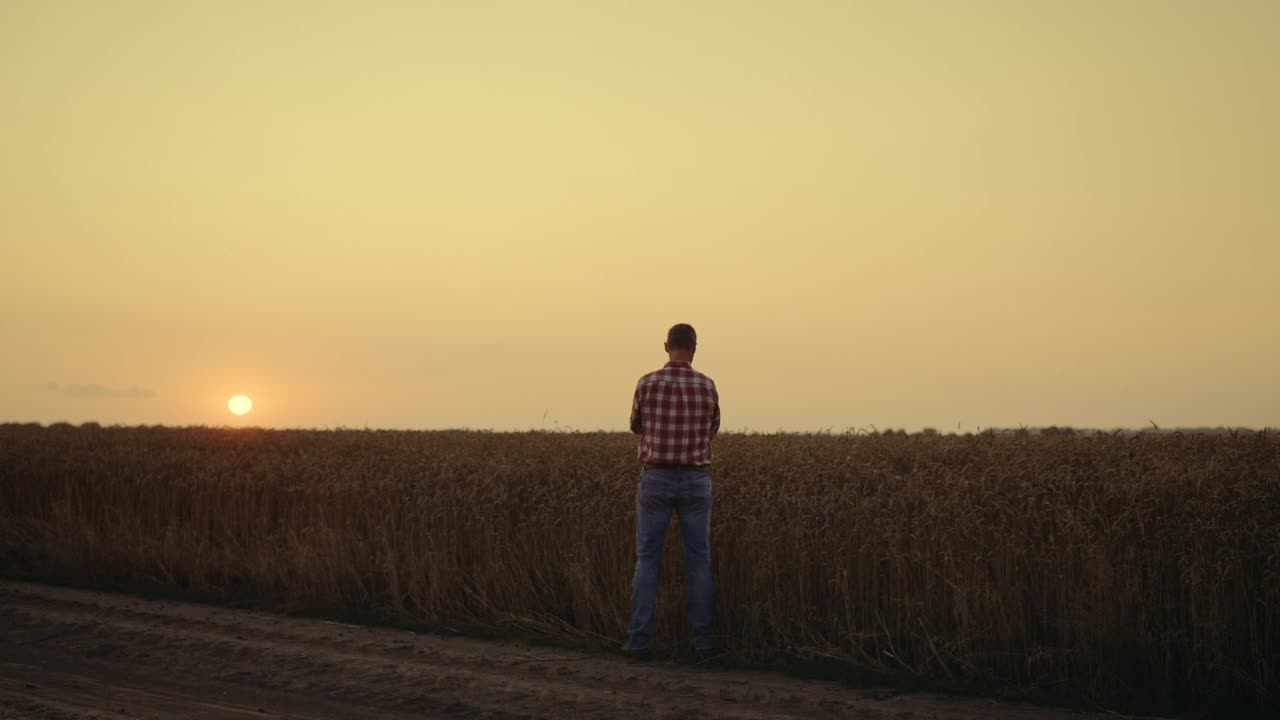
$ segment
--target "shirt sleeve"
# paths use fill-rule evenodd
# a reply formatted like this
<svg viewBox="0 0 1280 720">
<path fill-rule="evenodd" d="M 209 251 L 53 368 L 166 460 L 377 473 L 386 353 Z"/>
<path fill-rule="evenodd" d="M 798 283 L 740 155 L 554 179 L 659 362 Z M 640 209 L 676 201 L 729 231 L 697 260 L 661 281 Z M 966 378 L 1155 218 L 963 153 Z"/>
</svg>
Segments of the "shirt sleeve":
<svg viewBox="0 0 1280 720">
<path fill-rule="evenodd" d="M 630 429 L 635 434 L 641 434 L 643 429 L 642 422 L 642 408 L 641 387 L 638 383 L 633 397 L 633 401 L 630 418 Z"/>
<path fill-rule="evenodd" d="M 712 410 L 712 414 L 710 430 L 710 434 L 713 438 L 718 434 L 721 418 L 719 402 L 718 396 L 718 392 L 713 384 L 711 388 Z"/>
</svg>

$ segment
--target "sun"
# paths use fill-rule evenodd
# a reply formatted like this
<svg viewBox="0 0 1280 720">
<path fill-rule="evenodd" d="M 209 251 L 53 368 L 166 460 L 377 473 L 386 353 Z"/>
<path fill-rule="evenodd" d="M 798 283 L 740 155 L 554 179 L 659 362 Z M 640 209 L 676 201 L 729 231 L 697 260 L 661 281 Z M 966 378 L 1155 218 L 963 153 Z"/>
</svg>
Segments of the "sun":
<svg viewBox="0 0 1280 720">
<path fill-rule="evenodd" d="M 252 402 L 250 398 L 244 395 L 237 395 L 230 398 L 228 402 L 228 407 L 231 412 L 236 415 L 246 415 L 252 408 Z"/>
</svg>

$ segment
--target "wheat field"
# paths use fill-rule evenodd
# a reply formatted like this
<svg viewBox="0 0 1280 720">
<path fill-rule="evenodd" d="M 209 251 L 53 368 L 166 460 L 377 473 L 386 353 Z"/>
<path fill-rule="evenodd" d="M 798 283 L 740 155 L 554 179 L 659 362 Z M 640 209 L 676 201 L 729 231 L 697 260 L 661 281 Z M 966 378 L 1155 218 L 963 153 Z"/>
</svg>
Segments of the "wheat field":
<svg viewBox="0 0 1280 720">
<path fill-rule="evenodd" d="M 800 659 L 919 675 L 964 685 L 1012 684 L 1098 701 L 1280 706 L 1280 435 L 1270 431 L 1225 434 L 721 435 L 715 446 L 712 552 L 719 643 L 736 660 L 770 665 Z M 266 609 L 405 620 L 431 627 L 495 634 L 532 632 L 579 645 L 615 648 L 624 638 L 634 557 L 634 489 L 638 473 L 633 437 L 619 433 L 328 431 L 193 428 L 0 425 L 0 573 L 94 587 L 159 589 L 195 597 L 247 601 Z M 689 645 L 678 531 L 672 531 L 663 563 L 655 645 L 677 651 Z"/>
</svg>

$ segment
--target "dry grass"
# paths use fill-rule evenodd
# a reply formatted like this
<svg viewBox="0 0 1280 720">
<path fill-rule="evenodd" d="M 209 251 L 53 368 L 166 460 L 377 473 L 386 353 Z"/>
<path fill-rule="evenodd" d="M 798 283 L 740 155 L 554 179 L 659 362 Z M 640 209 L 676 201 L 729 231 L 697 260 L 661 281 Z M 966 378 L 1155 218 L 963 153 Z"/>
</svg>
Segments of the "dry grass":
<svg viewBox="0 0 1280 720">
<path fill-rule="evenodd" d="M 728 652 L 746 661 L 817 657 L 970 682 L 1004 682 L 1055 688 L 1103 701 L 1167 698 L 1174 702 L 1278 705 L 1280 680 L 1280 438 L 1274 432 L 1224 435 L 897 437 L 838 435 L 724 435 L 717 441 L 713 551 L 718 631 Z M 254 597 L 262 606 L 339 614 L 373 611 L 396 614 L 438 627 L 538 630 L 581 642 L 620 643 L 626 623 L 633 558 L 634 447 L 630 435 L 450 432 L 289 431 L 0 425 L 0 571 L 85 584 L 156 584 L 207 597 Z M 670 647 L 687 645 L 681 555 L 672 541 L 664 562 L 656 643 Z"/>
</svg>

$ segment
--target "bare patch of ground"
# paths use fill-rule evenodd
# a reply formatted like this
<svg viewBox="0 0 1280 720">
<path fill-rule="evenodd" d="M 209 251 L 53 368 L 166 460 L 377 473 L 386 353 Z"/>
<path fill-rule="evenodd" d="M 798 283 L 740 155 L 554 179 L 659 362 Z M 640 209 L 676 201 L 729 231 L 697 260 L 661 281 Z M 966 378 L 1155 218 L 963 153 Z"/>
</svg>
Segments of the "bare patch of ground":
<svg viewBox="0 0 1280 720">
<path fill-rule="evenodd" d="M 0 581 L 0 719 L 175 718 L 218 720 L 271 717 L 328 719 L 369 717 L 386 718 L 852 718 L 864 720 L 1049 720 L 1108 716 L 991 701 L 848 688 L 835 683 L 796 679 L 773 673 L 731 671 L 668 663 L 637 663 L 621 657 L 333 623 L 199 604 L 152 600 L 11 581 Z"/>
</svg>

